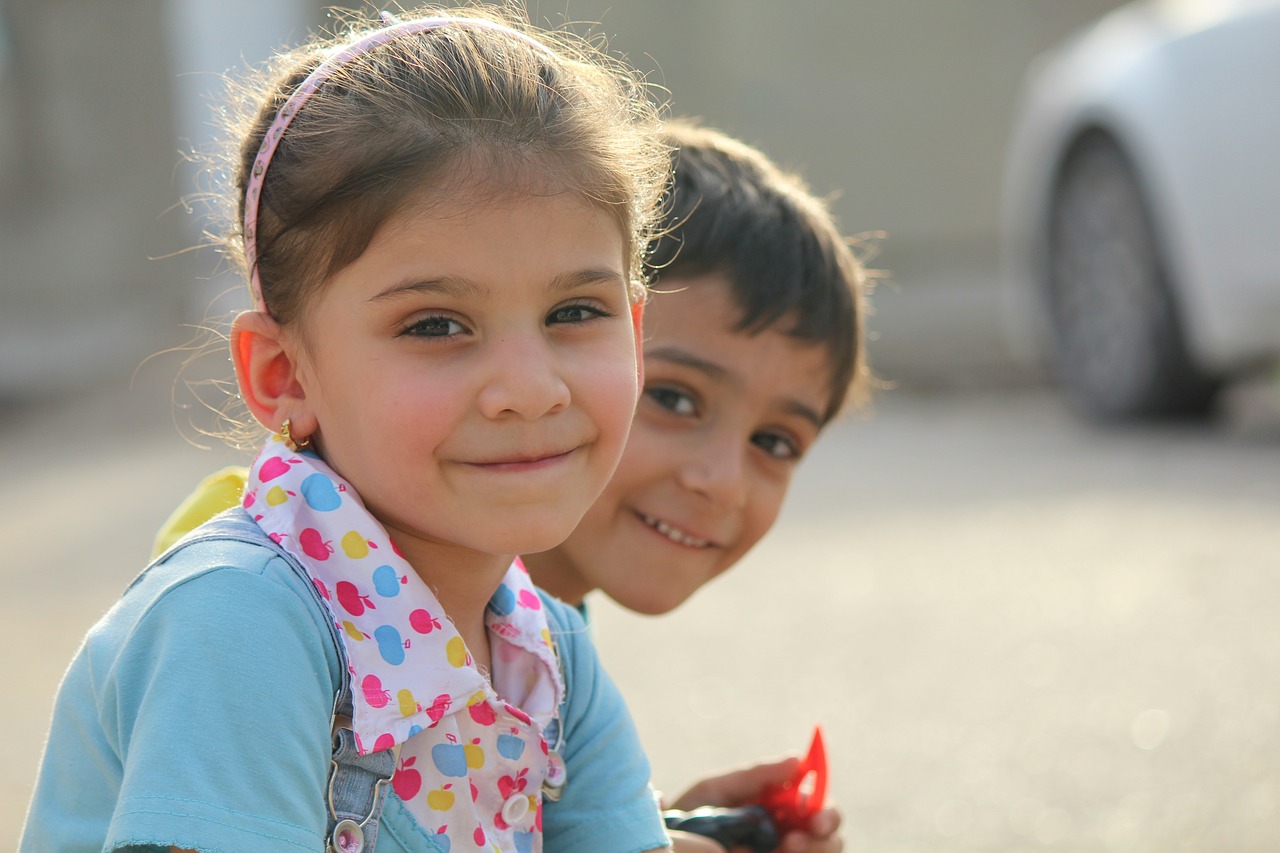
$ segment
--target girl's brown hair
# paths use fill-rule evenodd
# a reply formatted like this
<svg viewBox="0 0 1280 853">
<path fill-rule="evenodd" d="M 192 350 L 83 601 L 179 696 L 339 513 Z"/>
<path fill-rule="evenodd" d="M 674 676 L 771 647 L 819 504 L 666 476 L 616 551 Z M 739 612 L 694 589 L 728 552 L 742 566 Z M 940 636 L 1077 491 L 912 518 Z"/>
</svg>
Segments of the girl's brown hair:
<svg viewBox="0 0 1280 853">
<path fill-rule="evenodd" d="M 635 74 L 582 40 L 563 33 L 537 32 L 518 16 L 497 8 L 477 6 L 465 10 L 422 9 L 403 16 L 407 19 L 443 15 L 491 20 L 536 39 L 544 48 L 500 29 L 450 24 L 380 44 L 341 66 L 311 97 L 284 134 L 264 178 L 256 231 L 257 266 L 268 311 L 283 325 L 298 319 L 308 300 L 325 281 L 363 253 L 380 225 L 429 184 L 466 192 L 539 191 L 543 181 L 586 198 L 614 217 L 625 240 L 629 276 L 639 282 L 643 275 L 642 256 L 656 220 L 669 163 L 658 133 L 658 111 Z M 230 137 L 238 143 L 229 172 L 236 213 L 223 241 L 226 249 L 247 276 L 242 227 L 245 186 L 264 135 L 287 98 L 322 60 L 384 24 L 358 21 L 339 37 L 317 39 L 277 58 L 254 80 L 246 82 L 228 114 Z"/>
</svg>

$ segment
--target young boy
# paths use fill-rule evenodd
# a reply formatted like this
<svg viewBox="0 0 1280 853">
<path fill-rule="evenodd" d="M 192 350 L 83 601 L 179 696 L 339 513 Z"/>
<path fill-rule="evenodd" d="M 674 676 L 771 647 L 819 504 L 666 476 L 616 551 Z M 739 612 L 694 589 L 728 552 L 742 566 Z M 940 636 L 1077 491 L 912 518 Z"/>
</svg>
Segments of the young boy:
<svg viewBox="0 0 1280 853">
<path fill-rule="evenodd" d="M 797 464 L 846 402 L 861 402 L 871 385 L 864 350 L 865 273 L 822 202 L 796 177 L 783 172 L 757 150 L 716 131 L 678 122 L 667 127 L 673 152 L 674 182 L 662 236 L 654 243 L 650 260 L 655 279 L 644 319 L 644 389 L 621 462 L 604 491 L 569 538 L 556 549 L 522 558 L 536 583 L 563 600 L 584 607 L 584 596 L 597 589 L 627 608 L 646 614 L 667 613 L 740 559 L 772 527 Z M 752 768 L 701 782 L 670 804 L 676 808 L 741 805 L 754 799 L 766 785 L 788 779 L 795 760 Z M 830 808 L 816 817 L 810 834 L 792 833 L 782 841 L 785 851 L 839 851 L 838 814 Z M 699 849 L 695 839 L 675 837 L 677 851 Z"/>
<path fill-rule="evenodd" d="M 780 509 L 796 465 L 847 401 L 860 401 L 868 392 L 869 374 L 864 353 L 865 274 L 824 206 L 797 177 L 784 173 L 758 151 L 716 131 L 677 121 L 666 130 L 675 168 L 668 215 L 650 256 L 656 282 L 644 318 L 644 390 L 623 457 L 609 485 L 568 540 L 555 549 L 523 558 L 537 585 L 584 610 L 584 596 L 598 589 L 625 607 L 650 615 L 670 611 L 742 557 L 771 527 Z M 751 801 L 765 786 L 789 778 L 795 765 L 793 758 L 704 780 L 670 804 L 676 808 L 738 805 Z M 172 517 L 156 542 L 159 551 L 222 508 L 238 503 L 243 474 L 230 469 L 211 476 Z M 831 808 L 817 815 L 811 833 L 792 833 L 783 840 L 783 850 L 833 853 L 841 849 L 838 814 Z M 707 841 L 675 834 L 676 850 L 721 849 Z"/>
</svg>

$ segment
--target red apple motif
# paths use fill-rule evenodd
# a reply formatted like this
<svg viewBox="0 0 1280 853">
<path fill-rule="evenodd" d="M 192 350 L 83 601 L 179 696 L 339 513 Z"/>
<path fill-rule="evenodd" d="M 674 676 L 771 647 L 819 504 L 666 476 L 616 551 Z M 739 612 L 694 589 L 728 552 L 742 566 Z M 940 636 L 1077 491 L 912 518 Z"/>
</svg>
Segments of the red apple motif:
<svg viewBox="0 0 1280 853">
<path fill-rule="evenodd" d="M 391 702 L 390 693 L 384 689 L 377 675 L 369 674 L 362 681 L 361 685 L 366 701 L 371 707 L 381 709 Z"/>
<path fill-rule="evenodd" d="M 392 782 L 393 788 L 400 799 L 407 802 L 420 791 L 422 783 L 421 775 L 418 771 L 411 769 L 416 759 L 411 757 L 404 760 L 393 775 Z"/>
<path fill-rule="evenodd" d="M 447 694 L 441 694 L 436 697 L 431 706 L 427 709 L 427 713 L 433 724 L 438 722 L 447 712 L 451 704 L 451 697 Z"/>
<path fill-rule="evenodd" d="M 411 612 L 409 619 L 411 627 L 416 631 L 423 634 L 428 634 L 437 629 L 442 628 L 439 620 L 424 609 L 418 609 Z M 408 579 L 401 579 L 404 582 Z"/>
<path fill-rule="evenodd" d="M 368 595 L 362 595 L 354 584 L 347 581 L 339 581 L 335 588 L 337 598 L 342 607 L 348 612 L 355 616 L 361 616 L 366 609 L 377 609 Z"/>
<path fill-rule="evenodd" d="M 259 473 L 259 477 L 262 482 L 266 482 L 288 473 L 289 469 L 289 465 L 282 459 L 278 457 L 273 457 L 266 460 L 261 467 Z"/>
<path fill-rule="evenodd" d="M 333 547 L 331 543 L 323 539 L 319 531 L 314 528 L 306 528 L 299 535 L 299 542 L 303 552 L 314 559 L 321 561 L 327 560 L 333 552 Z"/>
<path fill-rule="evenodd" d="M 468 710 L 473 720 L 478 724 L 482 726 L 492 726 L 496 721 L 496 714 L 492 707 L 486 702 L 482 702 L 469 706 Z"/>
</svg>

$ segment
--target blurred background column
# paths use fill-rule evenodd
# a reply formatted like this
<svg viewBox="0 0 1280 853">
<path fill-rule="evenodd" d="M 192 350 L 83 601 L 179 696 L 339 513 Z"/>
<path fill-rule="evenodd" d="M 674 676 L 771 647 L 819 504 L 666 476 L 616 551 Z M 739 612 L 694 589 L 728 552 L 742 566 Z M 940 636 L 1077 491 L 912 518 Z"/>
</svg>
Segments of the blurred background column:
<svg viewBox="0 0 1280 853">
<path fill-rule="evenodd" d="M 315 21 L 317 4 L 309 0 L 273 0 L 267 4 L 258 0 L 168 0 L 166 22 L 171 54 L 174 122 L 180 149 L 198 154 L 209 152 L 220 140 L 214 112 L 225 95 L 224 72 L 237 72 L 265 61 L 276 48 L 301 42 Z M 219 263 L 212 248 L 195 252 L 196 282 L 187 289 L 186 316 L 218 315 L 248 305 L 242 281 L 226 263 Z M 207 245 L 206 232 L 225 225 L 214 217 L 208 205 L 195 198 L 185 214 L 184 227 L 189 245 Z M 199 159 L 183 162 L 178 170 L 179 185 L 190 191 L 210 189 L 210 176 L 199 174 L 205 165 Z"/>
</svg>

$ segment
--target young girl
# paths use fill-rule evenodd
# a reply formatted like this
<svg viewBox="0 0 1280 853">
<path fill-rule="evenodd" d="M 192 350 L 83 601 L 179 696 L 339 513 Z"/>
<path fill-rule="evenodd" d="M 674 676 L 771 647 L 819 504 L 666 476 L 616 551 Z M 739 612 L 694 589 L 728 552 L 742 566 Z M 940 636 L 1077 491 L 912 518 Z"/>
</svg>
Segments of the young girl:
<svg viewBox="0 0 1280 853">
<path fill-rule="evenodd" d="M 571 610 L 536 592 L 514 555 L 548 549 L 566 537 L 605 484 L 621 453 L 638 393 L 639 264 L 666 167 L 650 108 L 629 78 L 586 54 L 481 12 L 382 22 L 330 43 L 314 44 L 281 60 L 247 126 L 233 172 L 242 212 L 239 243 L 255 306 L 234 322 L 230 343 L 242 397 L 255 419 L 273 433 L 252 467 L 242 505 L 196 530 L 144 572 L 87 638 L 63 681 L 22 844 L 22 850 L 192 849 L 201 851 L 542 849 L 596 851 L 653 849 L 666 844 L 633 728 Z M 543 817 L 543 798 L 560 800 L 557 817 Z"/>
</svg>

